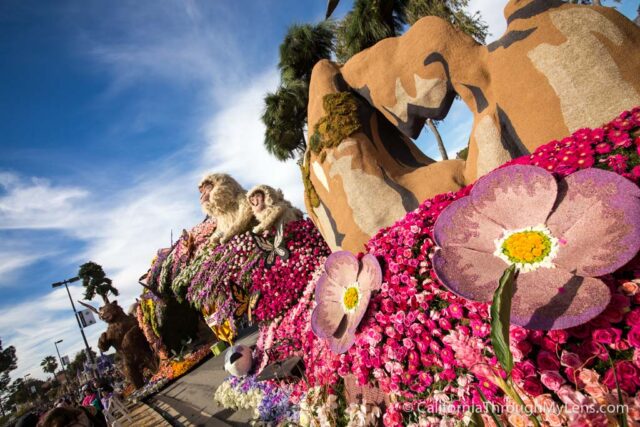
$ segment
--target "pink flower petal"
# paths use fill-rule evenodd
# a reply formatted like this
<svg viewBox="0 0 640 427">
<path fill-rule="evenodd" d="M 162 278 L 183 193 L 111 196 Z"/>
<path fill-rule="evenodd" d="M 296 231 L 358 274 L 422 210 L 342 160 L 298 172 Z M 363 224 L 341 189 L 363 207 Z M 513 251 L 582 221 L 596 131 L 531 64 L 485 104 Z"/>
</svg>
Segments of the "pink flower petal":
<svg viewBox="0 0 640 427">
<path fill-rule="evenodd" d="M 325 272 L 318 280 L 316 284 L 315 293 L 315 297 L 316 301 L 340 303 L 344 290 L 344 288 L 339 284 L 335 283 L 329 279 L 328 275 Z"/>
<path fill-rule="evenodd" d="M 491 300 L 498 285 L 498 281 L 508 265 L 492 254 L 476 251 L 472 249 L 456 246 L 437 249 L 432 260 L 434 271 L 438 278 L 446 287 L 459 296 L 476 301 L 487 302 Z"/>
<path fill-rule="evenodd" d="M 598 279 L 576 276 L 562 269 L 557 268 L 553 269 L 541 268 L 532 272 L 520 274 L 516 279 L 515 290 L 512 301 L 511 323 L 530 329 L 550 330 L 570 328 L 584 323 L 595 317 L 605 309 L 610 299 L 610 292 L 608 287 Z"/>
<path fill-rule="evenodd" d="M 552 209 L 557 195 L 557 184 L 553 175 L 541 168 L 535 166 L 521 165 L 512 165 L 492 172 L 479 180 L 470 192 L 470 197 L 475 209 L 480 213 L 506 229 L 513 230 L 537 225 L 544 224 Z"/>
<path fill-rule="evenodd" d="M 340 319 L 341 321 L 337 329 L 334 334 L 328 337 L 328 341 L 331 351 L 337 354 L 345 353 L 355 342 L 355 334 L 349 330 L 347 316 Z"/>
<path fill-rule="evenodd" d="M 325 269 L 330 279 L 335 283 L 343 287 L 347 287 L 354 283 L 357 279 L 357 275 L 359 270 L 359 263 L 356 257 L 348 251 L 338 251 L 330 255 L 325 262 Z"/>
<path fill-rule="evenodd" d="M 504 229 L 477 211 L 472 204 L 471 197 L 463 197 L 453 202 L 443 210 L 436 221 L 434 228 L 434 238 L 437 245 L 441 247 L 454 246 L 461 246 L 483 252 L 492 253 L 496 250 L 494 241 L 502 236 Z"/>
<path fill-rule="evenodd" d="M 372 254 L 365 254 L 361 261 L 362 265 L 357 278 L 361 291 L 366 290 L 370 291 L 379 289 L 382 281 L 382 272 L 378 260 Z"/>
<path fill-rule="evenodd" d="M 339 303 L 327 302 L 319 302 L 312 314 L 311 319 L 311 327 L 316 336 L 320 338 L 327 338 L 331 336 L 336 332 L 345 313 Z"/>
<path fill-rule="evenodd" d="M 559 204 L 546 223 L 553 235 L 561 241 L 560 249 L 554 263 L 569 271 L 573 271 L 577 274 L 594 277 L 611 273 L 630 261 L 640 250 L 640 188 L 628 180 L 614 173 L 597 169 L 585 169 L 568 176 L 559 183 Z"/>
</svg>

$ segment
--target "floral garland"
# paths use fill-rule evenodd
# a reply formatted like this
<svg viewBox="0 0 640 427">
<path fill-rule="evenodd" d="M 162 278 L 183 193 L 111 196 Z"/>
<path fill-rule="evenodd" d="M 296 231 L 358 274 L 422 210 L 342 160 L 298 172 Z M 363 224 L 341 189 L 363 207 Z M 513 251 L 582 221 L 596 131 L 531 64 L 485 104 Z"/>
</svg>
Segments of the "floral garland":
<svg viewBox="0 0 640 427">
<path fill-rule="evenodd" d="M 455 193 L 440 195 L 428 200 L 392 227 L 380 231 L 368 244 L 368 250 L 383 263 L 384 276 L 381 291 L 373 297 L 353 347 L 340 357 L 339 375 L 355 374 L 361 384 L 378 384 L 385 391 L 394 394 L 398 401 L 385 411 L 384 422 L 390 426 L 447 418 L 458 419 L 469 415 L 469 409 L 483 406 L 481 392 L 493 405 L 509 404 L 493 381 L 498 364 L 489 341 L 488 304 L 468 302 L 449 292 L 437 283 L 431 267 L 430 257 L 433 248 L 432 227 L 440 212 L 454 200 L 468 194 L 470 185 Z M 530 403 L 537 399 L 555 405 L 560 411 L 547 411 L 540 415 L 547 422 L 579 422 L 592 415 L 585 408 L 591 407 L 603 421 L 612 415 L 596 411 L 603 402 L 617 402 L 613 365 L 629 411 L 640 415 L 640 401 L 637 391 L 640 386 L 640 295 L 637 291 L 640 267 L 636 261 L 605 279 L 612 291 L 612 300 L 605 312 L 587 324 L 573 329 L 543 332 L 511 327 L 511 344 L 517 364 L 512 375 Z M 508 164 L 535 164 L 563 177 L 577 170 L 595 166 L 616 172 L 637 183 L 640 179 L 640 136 L 640 107 L 623 114 L 601 129 L 580 129 L 570 137 L 544 145 L 529 156 L 514 160 Z M 501 415 L 512 423 L 523 414 L 514 413 Z M 570 411 L 575 401 L 583 405 L 583 412 Z"/>
<path fill-rule="evenodd" d="M 217 389 L 214 396 L 215 401 L 223 407 L 235 410 L 242 409 L 253 411 L 254 421 L 264 423 L 268 425 L 285 425 L 290 422 L 298 421 L 299 415 L 297 409 L 291 406 L 289 402 L 289 392 L 288 387 L 270 382 L 259 382 L 252 376 L 241 378 L 230 376 Z"/>
<path fill-rule="evenodd" d="M 268 322 L 285 312 L 299 297 L 311 279 L 313 273 L 330 251 L 314 224 L 308 219 L 287 223 L 284 232 L 284 240 L 290 253 L 288 259 L 284 260 L 278 257 L 272 267 L 266 267 L 264 259 L 261 259 L 252 273 L 251 282 L 251 293 L 260 292 L 261 297 L 253 314 L 259 322 Z M 272 240 L 276 232 L 271 231 L 268 236 Z"/>
<path fill-rule="evenodd" d="M 299 405 L 300 409 L 299 424 L 303 427 L 318 427 L 344 425 L 346 427 L 366 427 L 379 425 L 379 423 L 382 412 L 378 406 L 366 403 L 361 404 L 353 403 L 346 405 L 335 391 L 329 392 L 326 388 L 320 387 L 313 387 L 306 392 L 300 401 Z"/>
<path fill-rule="evenodd" d="M 159 381 L 162 379 L 173 380 L 178 378 L 186 373 L 199 363 L 210 354 L 209 346 L 205 345 L 189 354 L 183 358 L 179 359 L 174 358 L 161 361 L 160 367 L 150 380 L 153 382 Z"/>
</svg>

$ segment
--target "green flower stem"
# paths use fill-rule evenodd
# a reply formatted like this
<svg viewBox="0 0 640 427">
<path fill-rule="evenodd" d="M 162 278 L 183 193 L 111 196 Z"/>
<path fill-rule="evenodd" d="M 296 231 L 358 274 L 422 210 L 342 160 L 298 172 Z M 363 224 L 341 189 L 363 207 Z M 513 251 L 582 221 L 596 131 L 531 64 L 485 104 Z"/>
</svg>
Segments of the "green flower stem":
<svg viewBox="0 0 640 427">
<path fill-rule="evenodd" d="M 514 386 L 511 379 L 509 378 L 505 381 L 502 377 L 496 376 L 499 386 L 503 391 L 506 394 L 522 408 L 523 412 L 527 414 L 528 417 L 535 427 L 540 427 L 540 423 L 536 416 L 532 413 L 528 413 L 526 406 L 524 402 Z"/>
<path fill-rule="evenodd" d="M 494 352 L 501 366 L 507 374 L 507 379 L 505 380 L 498 374 L 495 376 L 499 386 L 513 401 L 520 405 L 523 411 L 527 413 L 526 406 L 514 386 L 511 379 L 511 374 L 513 367 L 513 357 L 509 345 L 510 338 L 509 333 L 510 322 L 511 302 L 513 291 L 513 283 L 517 275 L 518 271 L 515 265 L 511 265 L 505 271 L 499 281 L 499 285 L 494 295 L 492 305 L 490 310 L 491 314 L 491 342 L 494 348 Z M 537 417 L 531 413 L 527 415 L 535 427 L 541 427 Z"/>
<path fill-rule="evenodd" d="M 604 347 L 607 352 L 610 365 L 612 369 L 617 391 L 618 399 L 621 407 L 624 407 L 624 402 L 621 390 L 619 384 L 616 370 L 611 356 L 607 348 Z M 628 427 L 628 423 L 626 411 L 622 411 L 622 413 L 617 414 L 618 422 L 619 420 L 620 427 Z"/>
<path fill-rule="evenodd" d="M 477 390 L 481 398 L 481 399 L 485 404 L 490 416 L 491 416 L 497 427 L 502 427 L 502 424 L 497 416 L 493 410 L 493 408 L 481 390 L 480 387 L 476 387 Z"/>
</svg>

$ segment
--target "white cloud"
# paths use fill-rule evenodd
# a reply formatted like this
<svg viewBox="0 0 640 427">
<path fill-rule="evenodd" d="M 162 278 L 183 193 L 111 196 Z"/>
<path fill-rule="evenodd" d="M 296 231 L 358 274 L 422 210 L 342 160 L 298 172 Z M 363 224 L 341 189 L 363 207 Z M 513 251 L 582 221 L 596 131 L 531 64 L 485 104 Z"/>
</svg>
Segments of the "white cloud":
<svg viewBox="0 0 640 427">
<path fill-rule="evenodd" d="M 504 18 L 503 11 L 507 1 L 503 0 L 471 0 L 467 8 L 471 13 L 480 12 L 482 18 L 489 28 L 488 29 L 490 34 L 487 38 L 487 44 L 501 37 L 506 29 L 506 19 Z"/>
<path fill-rule="evenodd" d="M 0 286 L 4 286 L 12 283 L 16 275 L 19 271 L 32 264 L 38 260 L 48 255 L 48 254 L 35 253 L 31 250 L 25 249 L 9 249 L 0 249 Z"/>
<path fill-rule="evenodd" d="M 26 181 L 22 179 L 16 174 L 8 172 L 3 172 L 0 177 L 0 229 L 65 229 L 78 222 L 82 216 L 82 212 L 77 207 L 77 202 L 86 198 L 89 194 L 86 190 L 76 187 L 62 187 L 52 186 L 48 180 L 36 177 Z"/>
<path fill-rule="evenodd" d="M 205 126 L 205 132 L 207 143 L 205 161 L 202 166 L 204 170 L 226 172 L 237 178 L 247 188 L 259 184 L 265 184 L 280 188 L 291 202 L 300 207 L 304 207 L 302 182 L 299 168 L 294 161 L 280 162 L 268 153 L 263 145 L 265 127 L 260 119 L 264 108 L 263 99 L 267 91 L 273 90 L 278 84 L 278 73 L 274 70 L 255 77 L 247 88 L 237 93 L 232 103 L 211 118 Z"/>
<path fill-rule="evenodd" d="M 41 360 L 48 355 L 56 356 L 54 342 L 63 338 L 63 343 L 59 344 L 61 355 L 67 354 L 72 358 L 76 353 L 84 348 L 83 342 L 66 293 L 65 288 L 58 288 L 41 297 L 2 309 L 0 319 L 0 334 L 4 348 L 10 345 L 15 345 L 19 368 L 11 372 L 11 378 L 17 378 L 29 373 L 34 377 L 45 378 L 45 374 L 40 367 Z M 100 321 L 89 329 L 85 330 L 89 342 L 93 344 L 93 349 L 97 350 L 95 344 L 99 335 L 104 329 L 104 324 Z M 69 287 L 74 301 L 82 297 L 82 290 L 79 285 Z"/>
</svg>

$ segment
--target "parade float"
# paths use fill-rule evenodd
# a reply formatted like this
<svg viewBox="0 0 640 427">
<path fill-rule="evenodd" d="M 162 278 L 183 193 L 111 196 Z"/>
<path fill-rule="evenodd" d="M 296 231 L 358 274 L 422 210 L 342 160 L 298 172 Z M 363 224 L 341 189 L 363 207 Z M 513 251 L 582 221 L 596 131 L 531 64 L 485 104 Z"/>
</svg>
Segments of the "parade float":
<svg viewBox="0 0 640 427">
<path fill-rule="evenodd" d="M 309 113 L 310 142 L 301 168 L 308 218 L 290 204 L 279 190 L 264 185 L 247 192 L 233 177 L 220 173 L 209 174 L 200 182 L 201 205 L 208 218 L 153 261 L 138 308 L 138 322 L 155 354 L 167 353 L 164 335 L 158 329 L 156 294 L 198 310 L 218 341 L 231 345 L 244 327 L 258 324 L 258 340 L 250 355 L 233 347 L 225 354 L 231 364 L 250 358 L 251 369 L 229 377 L 211 397 L 226 408 L 252 410 L 256 421 L 272 425 L 350 426 L 453 425 L 632 425 L 640 420 L 640 150 L 640 31 L 614 10 L 552 2 L 511 2 L 504 11 L 509 24 L 505 36 L 488 46 L 478 45 L 436 18 L 426 18 L 401 37 L 381 42 L 340 66 L 324 60 L 316 65 L 311 79 Z M 411 141 L 427 118 L 443 118 L 456 94 L 461 97 L 475 114 L 468 159 L 436 162 L 422 155 Z"/>
</svg>

